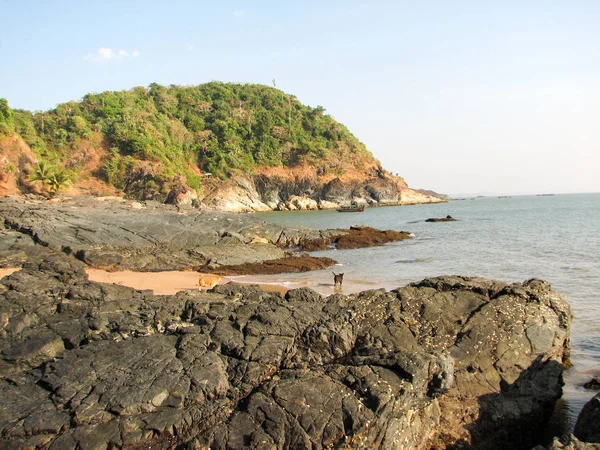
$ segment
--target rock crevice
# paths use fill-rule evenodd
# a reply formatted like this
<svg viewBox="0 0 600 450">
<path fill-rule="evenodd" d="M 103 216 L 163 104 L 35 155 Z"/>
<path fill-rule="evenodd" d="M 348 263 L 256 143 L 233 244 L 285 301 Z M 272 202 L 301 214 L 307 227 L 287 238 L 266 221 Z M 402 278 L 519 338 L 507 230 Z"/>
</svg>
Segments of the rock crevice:
<svg viewBox="0 0 600 450">
<path fill-rule="evenodd" d="M 89 282 L 82 262 L 57 252 L 34 260 L 0 282 L 0 434 L 3 448 L 97 448 L 151 445 L 163 448 L 319 448 L 347 446 L 365 448 L 438 448 L 466 444 L 481 448 L 529 448 L 536 444 L 534 430 L 542 429 L 561 391 L 561 365 L 567 356 L 570 316 L 567 304 L 545 281 L 533 280 L 511 285 L 477 278 L 439 277 L 387 292 L 381 289 L 348 296 L 337 294 L 326 298 L 309 289 L 291 290 L 284 296 L 252 286 L 220 285 L 209 292 L 189 291 L 170 296 L 156 296 L 121 286 Z"/>
</svg>

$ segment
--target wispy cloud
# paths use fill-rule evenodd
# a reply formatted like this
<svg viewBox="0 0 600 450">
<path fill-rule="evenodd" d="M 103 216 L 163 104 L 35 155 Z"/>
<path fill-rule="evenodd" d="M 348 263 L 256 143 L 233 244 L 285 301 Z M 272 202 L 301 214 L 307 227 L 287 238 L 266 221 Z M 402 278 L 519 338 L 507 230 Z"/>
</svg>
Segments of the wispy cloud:
<svg viewBox="0 0 600 450">
<path fill-rule="evenodd" d="M 123 49 L 115 50 L 108 48 L 100 47 L 95 53 L 91 53 L 85 56 L 84 55 L 84 59 L 89 61 L 96 62 L 103 62 L 119 60 L 126 59 L 137 58 L 141 56 L 140 52 L 136 50 L 130 52 Z"/>
<path fill-rule="evenodd" d="M 193 44 L 187 44 L 186 49 L 191 52 L 195 50 L 195 45 Z"/>
<path fill-rule="evenodd" d="M 241 9 L 237 9 L 232 11 L 233 16 L 237 18 L 241 18 L 245 16 L 247 12 L 246 10 Z"/>
</svg>

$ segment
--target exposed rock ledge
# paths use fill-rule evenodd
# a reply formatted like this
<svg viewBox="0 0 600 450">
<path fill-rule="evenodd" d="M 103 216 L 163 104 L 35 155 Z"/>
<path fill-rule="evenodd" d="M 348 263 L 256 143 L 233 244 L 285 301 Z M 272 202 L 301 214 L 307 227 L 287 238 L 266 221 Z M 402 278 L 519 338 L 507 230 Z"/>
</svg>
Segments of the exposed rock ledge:
<svg viewBox="0 0 600 450">
<path fill-rule="evenodd" d="M 317 230 L 304 227 L 292 227 L 272 224 L 258 219 L 250 214 L 204 211 L 193 208 L 185 209 L 150 201 L 142 203 L 112 198 L 74 197 L 45 201 L 17 198 L 0 198 L 0 267 L 20 265 L 29 256 L 38 254 L 45 248 L 60 250 L 74 255 L 92 267 L 113 270 L 155 271 L 190 269 L 194 270 L 227 272 L 228 268 L 245 265 L 254 267 L 266 261 L 290 259 L 292 249 L 316 250 L 335 246 L 339 248 L 354 248 L 372 246 L 409 238 L 409 232 L 382 231 L 366 227 L 355 227 L 349 230 Z M 335 261 L 329 258 L 305 256 L 300 261 L 286 261 L 280 270 L 288 272 L 309 270 L 331 266 Z M 271 264 L 268 268 L 272 274 L 277 265 Z"/>
<path fill-rule="evenodd" d="M 30 263 L 0 282 L 0 428 L 1 448 L 95 449 L 150 446 L 157 448 L 265 449 L 346 447 L 355 448 L 441 448 L 471 444 L 477 448 L 531 448 L 561 393 L 562 362 L 568 357 L 570 310 L 562 298 L 545 281 L 534 280 L 511 285 L 482 279 L 451 277 L 429 279 L 390 292 L 375 290 L 348 296 L 338 294 L 325 298 L 306 288 L 289 291 L 286 296 L 231 284 L 217 287 L 213 292 L 183 292 L 173 296 L 156 296 L 124 287 L 90 282 L 86 277 L 83 263 L 61 252 Z"/>
</svg>

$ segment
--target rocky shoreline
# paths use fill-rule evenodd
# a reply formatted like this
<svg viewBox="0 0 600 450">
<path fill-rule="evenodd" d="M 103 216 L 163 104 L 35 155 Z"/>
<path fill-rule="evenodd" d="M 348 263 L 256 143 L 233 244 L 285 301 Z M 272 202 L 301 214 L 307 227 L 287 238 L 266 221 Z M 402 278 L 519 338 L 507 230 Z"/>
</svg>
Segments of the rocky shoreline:
<svg viewBox="0 0 600 450">
<path fill-rule="evenodd" d="M 22 198 L 0 200 L 0 267 L 23 266 L 0 282 L 0 448 L 96 449 L 115 448 L 342 448 L 531 448 L 536 446 L 562 392 L 562 368 L 568 362 L 571 315 L 567 302 L 544 281 L 533 280 L 512 284 L 458 276 L 427 279 L 389 292 L 382 289 L 324 297 L 307 288 L 290 290 L 284 295 L 251 286 L 224 284 L 207 293 L 191 290 L 168 296 L 88 280 L 85 267 L 150 271 L 208 268 L 214 273 L 253 273 L 272 264 L 290 272 L 290 265 L 305 271 L 330 262 L 304 254 L 301 250 L 372 245 L 408 238 L 408 234 L 355 227 L 350 230 L 316 230 L 278 226 L 257 220 L 252 215 L 209 212 L 115 199 L 73 198 L 51 202 Z"/>
<path fill-rule="evenodd" d="M 394 291 L 375 290 L 349 296 L 335 295 L 325 298 L 309 289 L 290 290 L 285 297 L 250 286 L 221 285 L 209 293 L 194 291 L 159 297 L 126 287 L 89 282 L 82 262 L 59 252 L 31 262 L 1 281 L 2 344 L 0 367 L 0 431 L 4 448 L 138 448 L 141 444 L 161 448 L 319 448 L 342 445 L 352 448 L 444 448 L 464 442 L 483 448 L 528 448 L 536 443 L 533 430 L 542 429 L 561 393 L 561 366 L 568 356 L 569 306 L 541 280 L 512 285 L 480 279 L 449 277 L 425 280 Z"/>
<path fill-rule="evenodd" d="M 201 210 L 166 205 L 151 201 L 142 203 L 118 198 L 88 197 L 60 198 L 50 201 L 19 197 L 0 199 L 0 246 L 0 267 L 20 266 L 29 257 L 47 249 L 59 250 L 72 255 L 86 263 L 90 267 L 111 270 L 154 271 L 179 270 L 205 271 L 226 274 L 296 272 L 326 268 L 336 263 L 333 259 L 303 254 L 302 250 L 367 247 L 410 238 L 409 232 L 382 231 L 367 227 L 353 227 L 348 230 L 316 230 L 304 227 L 284 227 L 256 219 L 252 214 L 244 214 Z"/>
</svg>

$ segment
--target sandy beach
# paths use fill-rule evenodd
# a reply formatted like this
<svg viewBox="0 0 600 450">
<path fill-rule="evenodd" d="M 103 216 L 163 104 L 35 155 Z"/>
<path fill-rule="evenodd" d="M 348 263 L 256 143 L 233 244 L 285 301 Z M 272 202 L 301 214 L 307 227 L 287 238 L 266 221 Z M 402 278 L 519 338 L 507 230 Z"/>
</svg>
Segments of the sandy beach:
<svg viewBox="0 0 600 450">
<path fill-rule="evenodd" d="M 0 279 L 4 278 L 4 277 L 13 273 L 16 271 L 20 270 L 20 268 L 0 268 Z"/>
<path fill-rule="evenodd" d="M 137 272 L 133 271 L 116 271 L 110 272 L 103 270 L 91 268 L 85 268 L 91 282 L 111 283 L 129 287 L 139 290 L 152 290 L 155 295 L 173 295 L 181 291 L 198 289 L 199 272 L 190 271 Z M 368 289 L 375 289 L 381 287 L 366 280 L 347 280 L 342 290 L 334 289 L 333 283 L 325 282 L 310 283 L 306 281 L 298 280 L 289 286 L 270 281 L 263 280 L 261 276 L 223 276 L 218 284 L 226 284 L 230 282 L 248 285 L 259 285 L 263 290 L 284 294 L 290 289 L 301 287 L 310 287 L 321 294 L 326 296 L 337 292 L 347 294 L 355 293 Z M 21 269 L 19 268 L 0 268 L 0 279 Z M 210 274 L 206 274 L 209 278 Z"/>
<path fill-rule="evenodd" d="M 199 273 L 191 271 L 138 272 L 130 271 L 121 271 L 109 272 L 102 270 L 90 268 L 86 268 L 86 272 L 91 281 L 116 284 L 130 287 L 139 290 L 152 290 L 155 295 L 173 295 L 180 291 L 193 290 L 198 289 L 198 283 Z M 244 277 L 244 280 L 240 282 L 239 277 L 222 277 L 222 280 L 217 284 L 225 284 L 232 281 L 239 284 L 255 284 L 260 286 L 263 290 L 285 294 L 289 288 L 283 285 L 271 284 L 267 284 L 256 282 L 251 278 Z M 19 268 L 0 268 L 0 279 L 13 273 L 21 269 Z"/>
<path fill-rule="evenodd" d="M 112 283 L 130 287 L 140 290 L 151 290 L 157 295 L 173 295 L 180 291 L 193 290 L 198 289 L 198 283 L 199 273 L 191 271 L 138 272 L 128 271 L 124 271 L 108 272 L 103 270 L 87 268 L 86 271 L 91 281 L 106 283 Z M 265 285 L 258 283 L 253 283 L 250 278 L 249 280 L 239 284 L 258 284 L 265 290 L 284 293 L 288 290 L 285 286 L 273 285 Z M 226 284 L 232 280 L 224 276 L 218 284 Z"/>
</svg>

